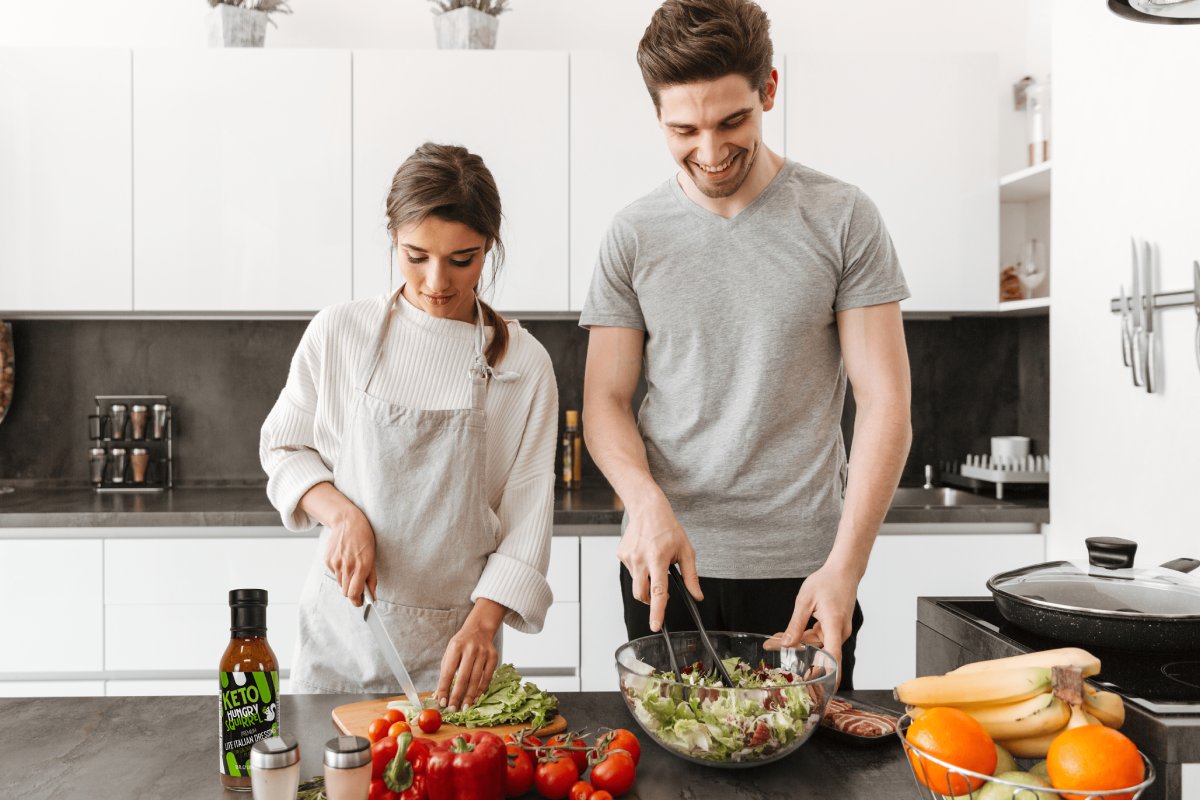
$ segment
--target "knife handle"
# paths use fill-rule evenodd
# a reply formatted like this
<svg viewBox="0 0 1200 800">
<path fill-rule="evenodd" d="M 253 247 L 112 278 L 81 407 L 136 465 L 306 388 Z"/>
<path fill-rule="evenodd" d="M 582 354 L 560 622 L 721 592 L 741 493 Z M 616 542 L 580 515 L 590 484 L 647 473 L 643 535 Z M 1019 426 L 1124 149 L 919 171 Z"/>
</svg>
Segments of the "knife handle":
<svg viewBox="0 0 1200 800">
<path fill-rule="evenodd" d="M 1145 351 L 1143 357 L 1143 364 L 1145 372 L 1145 386 L 1147 393 L 1154 393 L 1156 381 L 1154 373 L 1153 363 L 1154 359 L 1154 335 L 1152 331 L 1145 334 Z"/>
<path fill-rule="evenodd" d="M 1121 340 L 1123 364 L 1127 367 L 1131 367 L 1132 355 L 1132 347 L 1130 327 L 1128 318 L 1122 313 L 1121 324 Z"/>
</svg>

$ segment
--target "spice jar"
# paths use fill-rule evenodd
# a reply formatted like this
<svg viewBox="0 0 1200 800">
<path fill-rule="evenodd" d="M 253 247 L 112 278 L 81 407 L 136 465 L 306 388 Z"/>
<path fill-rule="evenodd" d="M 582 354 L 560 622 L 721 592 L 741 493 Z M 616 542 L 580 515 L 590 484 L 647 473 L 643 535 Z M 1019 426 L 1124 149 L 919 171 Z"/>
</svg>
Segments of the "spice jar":
<svg viewBox="0 0 1200 800">
<path fill-rule="evenodd" d="M 131 448 L 129 457 L 132 470 L 132 479 L 134 483 L 144 483 L 146 478 L 146 471 L 149 461 L 149 457 L 146 449 L 142 448 Z"/>
<path fill-rule="evenodd" d="M 251 786 L 254 800 L 295 800 L 299 785 L 299 769 L 300 753 L 297 741 L 294 736 L 284 735 L 260 740 L 253 745 L 250 752 L 250 768 Z"/>
<path fill-rule="evenodd" d="M 145 438 L 147 418 L 147 406 L 139 404 L 135 404 L 131 406 L 130 415 L 132 439 L 137 440 L 141 440 Z"/>
<path fill-rule="evenodd" d="M 370 787 L 372 767 L 371 746 L 367 739 L 356 736 L 340 736 L 328 740 L 325 745 L 324 758 L 324 768 L 325 790 L 328 800 L 366 800 Z"/>
</svg>

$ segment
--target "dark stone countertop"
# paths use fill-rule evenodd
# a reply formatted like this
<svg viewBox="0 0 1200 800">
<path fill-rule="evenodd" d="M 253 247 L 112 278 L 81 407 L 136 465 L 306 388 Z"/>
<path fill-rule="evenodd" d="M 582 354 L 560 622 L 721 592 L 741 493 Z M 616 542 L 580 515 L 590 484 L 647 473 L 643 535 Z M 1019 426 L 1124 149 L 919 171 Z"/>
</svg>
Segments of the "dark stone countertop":
<svg viewBox="0 0 1200 800">
<path fill-rule="evenodd" d="M 69 698 L 0 699 L 0 741 L 4 741 L 5 796 L 65 800 L 142 800 L 250 797 L 223 791 L 217 773 L 215 694 L 211 697 Z M 640 731 L 617 692 L 560 694 L 561 711 L 573 729 L 597 730 L 600 726 L 629 727 L 644 743 L 635 786 L 626 797 L 635 800 L 725 798 L 841 798 L 849 800 L 919 798 L 899 741 L 891 738 L 868 747 L 847 745 L 818 732 L 796 752 L 777 762 L 752 769 L 725 769 L 698 766 L 670 754 Z M 282 697 L 282 731 L 297 737 L 301 746 L 301 778 L 320 775 L 324 742 L 336 734 L 329 717 L 333 707 L 369 696 L 301 695 Z M 888 691 L 847 692 L 846 697 L 897 709 Z"/>
<path fill-rule="evenodd" d="M 244 526 L 281 528 L 280 514 L 270 505 L 263 487 L 179 488 L 157 493 L 97 493 L 85 488 L 17 487 L 12 493 L 0 494 L 0 538 L 5 529 L 32 528 L 106 528 L 233 527 Z M 1031 532 L 1050 519 L 1045 500 L 1011 502 L 1000 506 L 970 506 L 950 508 L 892 508 L 887 515 L 882 533 L 912 533 L 910 526 L 937 524 L 970 525 L 976 524 L 1025 526 L 1026 530 L 1012 530 L 1007 532 Z M 606 484 L 572 490 L 556 489 L 554 524 L 559 535 L 611 535 L 622 520 L 623 503 Z"/>
</svg>

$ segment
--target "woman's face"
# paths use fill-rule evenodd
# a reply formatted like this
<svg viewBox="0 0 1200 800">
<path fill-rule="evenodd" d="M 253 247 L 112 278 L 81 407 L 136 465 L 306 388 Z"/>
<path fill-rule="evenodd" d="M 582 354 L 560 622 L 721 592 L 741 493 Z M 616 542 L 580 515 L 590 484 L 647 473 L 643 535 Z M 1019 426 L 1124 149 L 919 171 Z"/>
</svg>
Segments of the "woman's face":
<svg viewBox="0 0 1200 800">
<path fill-rule="evenodd" d="M 410 304 L 432 316 L 472 323 L 475 313 L 474 290 L 480 280 L 485 256 L 490 244 L 486 237 L 462 223 L 448 221 L 435 217 L 428 217 L 423 222 L 400 229 L 396 235 L 397 256 L 404 281 L 403 296 Z"/>
</svg>

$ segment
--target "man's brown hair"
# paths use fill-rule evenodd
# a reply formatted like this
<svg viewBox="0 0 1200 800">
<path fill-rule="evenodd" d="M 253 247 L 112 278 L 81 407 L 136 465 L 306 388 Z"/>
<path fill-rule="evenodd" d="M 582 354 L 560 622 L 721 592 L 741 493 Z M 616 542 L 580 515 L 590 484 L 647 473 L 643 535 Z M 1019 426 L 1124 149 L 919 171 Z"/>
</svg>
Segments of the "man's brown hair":
<svg viewBox="0 0 1200 800">
<path fill-rule="evenodd" d="M 660 108 L 660 90 L 668 86 L 718 79 L 730 74 L 740 74 L 765 100 L 765 87 L 771 76 L 773 49 L 769 34 L 769 21 L 764 10 L 751 0 L 667 0 L 654 14 L 639 44 L 637 58 L 646 85 L 656 108 Z"/>
</svg>

